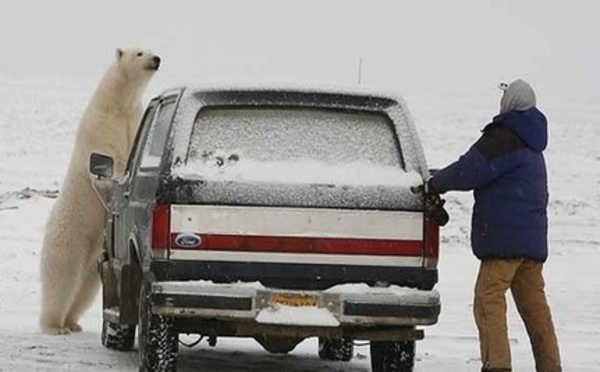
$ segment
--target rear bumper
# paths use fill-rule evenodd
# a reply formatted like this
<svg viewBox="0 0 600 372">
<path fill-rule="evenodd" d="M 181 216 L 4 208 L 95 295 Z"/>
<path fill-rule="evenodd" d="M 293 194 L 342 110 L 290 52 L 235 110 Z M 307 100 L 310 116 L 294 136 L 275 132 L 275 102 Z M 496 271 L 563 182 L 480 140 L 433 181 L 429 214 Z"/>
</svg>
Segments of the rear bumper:
<svg viewBox="0 0 600 372">
<path fill-rule="evenodd" d="M 209 319 L 239 321 L 252 321 L 260 324 L 292 327 L 397 326 L 406 326 L 429 325 L 436 323 L 441 309 L 440 297 L 437 291 L 426 291 L 393 286 L 382 288 L 369 287 L 365 284 L 357 285 L 341 285 L 323 291 L 317 290 L 310 291 L 282 290 L 263 287 L 258 283 L 249 283 L 217 284 L 205 281 L 171 282 L 157 282 L 152 285 L 153 313 L 183 318 Z"/>
</svg>

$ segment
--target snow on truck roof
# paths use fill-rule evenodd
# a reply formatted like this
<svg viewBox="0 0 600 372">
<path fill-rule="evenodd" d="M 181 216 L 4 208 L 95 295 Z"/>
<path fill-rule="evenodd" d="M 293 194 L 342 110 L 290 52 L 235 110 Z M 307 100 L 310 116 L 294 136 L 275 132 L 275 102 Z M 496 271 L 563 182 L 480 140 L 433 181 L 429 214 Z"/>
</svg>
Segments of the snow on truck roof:
<svg viewBox="0 0 600 372">
<path fill-rule="evenodd" d="M 283 92 L 306 93 L 356 96 L 376 99 L 389 100 L 405 108 L 406 104 L 402 96 L 395 92 L 374 87 L 362 86 L 329 85 L 317 84 L 283 83 L 279 82 L 275 83 L 227 82 L 207 82 L 209 83 L 183 85 L 163 91 L 162 95 L 168 95 L 176 91 L 185 90 L 185 94 L 194 94 L 204 92 Z"/>
</svg>

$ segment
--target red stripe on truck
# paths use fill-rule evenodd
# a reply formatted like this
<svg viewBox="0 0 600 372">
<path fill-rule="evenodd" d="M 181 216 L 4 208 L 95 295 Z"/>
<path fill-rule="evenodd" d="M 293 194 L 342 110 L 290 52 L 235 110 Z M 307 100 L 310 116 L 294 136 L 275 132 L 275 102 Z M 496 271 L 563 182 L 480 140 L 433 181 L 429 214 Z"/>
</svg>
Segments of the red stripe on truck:
<svg viewBox="0 0 600 372">
<path fill-rule="evenodd" d="M 171 233 L 171 247 L 181 249 L 200 250 L 223 251 L 263 252 L 298 253 L 314 253 L 329 254 L 399 256 L 423 256 L 423 241 L 368 239 L 289 237 L 258 236 L 238 235 L 194 234 L 202 240 L 196 247 L 188 248 L 178 243 L 178 233 Z"/>
</svg>

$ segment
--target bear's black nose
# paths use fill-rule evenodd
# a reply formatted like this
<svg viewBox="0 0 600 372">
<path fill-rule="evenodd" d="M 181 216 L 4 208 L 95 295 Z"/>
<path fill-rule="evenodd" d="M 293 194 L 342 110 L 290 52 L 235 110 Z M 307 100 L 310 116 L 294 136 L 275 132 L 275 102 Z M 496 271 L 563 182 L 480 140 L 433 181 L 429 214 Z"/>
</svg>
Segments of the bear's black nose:
<svg viewBox="0 0 600 372">
<path fill-rule="evenodd" d="M 160 57 L 156 56 L 153 56 L 153 61 L 157 69 L 160 65 L 161 61 Z"/>
</svg>

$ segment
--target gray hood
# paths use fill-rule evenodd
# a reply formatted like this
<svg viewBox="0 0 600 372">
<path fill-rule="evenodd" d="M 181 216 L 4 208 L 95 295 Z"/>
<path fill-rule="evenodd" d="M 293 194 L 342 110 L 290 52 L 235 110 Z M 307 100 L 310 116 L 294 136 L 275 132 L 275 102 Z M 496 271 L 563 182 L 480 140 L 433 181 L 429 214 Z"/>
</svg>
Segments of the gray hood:
<svg viewBox="0 0 600 372">
<path fill-rule="evenodd" d="M 518 79 L 511 83 L 505 90 L 500 103 L 500 114 L 502 114 L 511 111 L 525 111 L 536 106 L 536 98 L 535 93 L 530 85 L 526 82 L 520 79 Z"/>
</svg>

